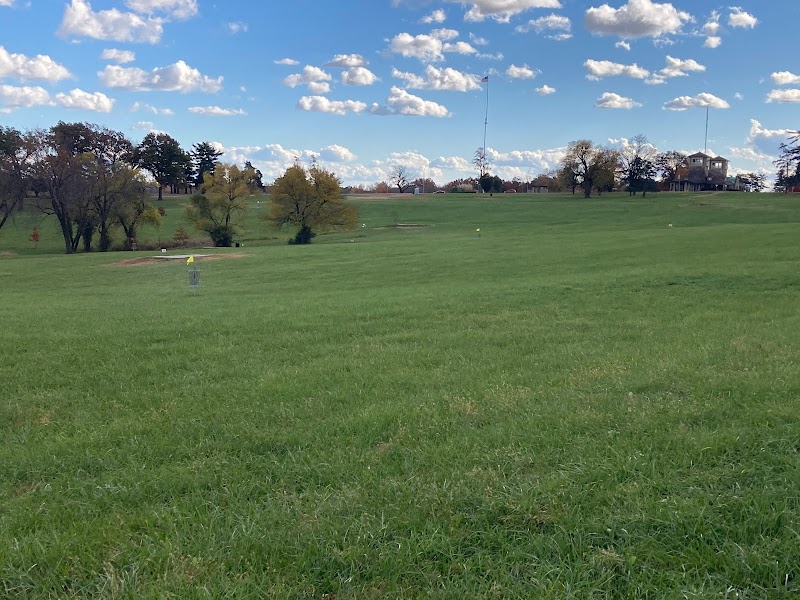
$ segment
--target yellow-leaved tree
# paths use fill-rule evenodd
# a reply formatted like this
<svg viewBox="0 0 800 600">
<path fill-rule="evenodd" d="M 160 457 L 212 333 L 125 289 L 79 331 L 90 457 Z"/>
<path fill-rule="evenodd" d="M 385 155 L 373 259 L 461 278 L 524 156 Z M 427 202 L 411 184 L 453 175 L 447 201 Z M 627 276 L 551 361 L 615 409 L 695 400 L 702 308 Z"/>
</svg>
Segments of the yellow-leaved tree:
<svg viewBox="0 0 800 600">
<path fill-rule="evenodd" d="M 358 213 L 356 207 L 344 202 L 341 191 L 341 183 L 335 174 L 314 164 L 307 170 L 298 164 L 287 169 L 283 176 L 276 180 L 270 195 L 270 208 L 266 218 L 275 228 L 281 228 L 286 225 L 297 227 L 297 231 L 290 243 L 299 244 L 309 244 L 316 234 L 324 231 L 347 230 L 355 228 L 358 221 Z"/>
<path fill-rule="evenodd" d="M 208 233 L 216 247 L 230 247 L 234 236 L 243 232 L 242 224 L 247 207 L 247 198 L 255 191 L 252 183 L 255 174 L 253 169 L 239 169 L 236 165 L 218 164 L 213 173 L 204 172 L 201 193 L 193 196 L 187 209 L 187 216 L 197 229 Z"/>
</svg>

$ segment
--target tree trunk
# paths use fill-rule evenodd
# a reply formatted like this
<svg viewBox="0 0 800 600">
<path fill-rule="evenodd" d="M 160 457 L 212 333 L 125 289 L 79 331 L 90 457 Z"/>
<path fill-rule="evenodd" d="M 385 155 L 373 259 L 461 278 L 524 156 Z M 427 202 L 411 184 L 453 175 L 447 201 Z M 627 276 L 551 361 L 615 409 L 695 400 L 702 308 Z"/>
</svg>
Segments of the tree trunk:
<svg viewBox="0 0 800 600">
<path fill-rule="evenodd" d="M 163 186 L 159 185 L 158 192 L 158 200 L 161 201 L 163 200 Z"/>
<path fill-rule="evenodd" d="M 108 252 L 111 246 L 111 238 L 109 228 L 106 226 L 101 226 L 100 230 L 99 251 L 102 252 Z"/>
</svg>

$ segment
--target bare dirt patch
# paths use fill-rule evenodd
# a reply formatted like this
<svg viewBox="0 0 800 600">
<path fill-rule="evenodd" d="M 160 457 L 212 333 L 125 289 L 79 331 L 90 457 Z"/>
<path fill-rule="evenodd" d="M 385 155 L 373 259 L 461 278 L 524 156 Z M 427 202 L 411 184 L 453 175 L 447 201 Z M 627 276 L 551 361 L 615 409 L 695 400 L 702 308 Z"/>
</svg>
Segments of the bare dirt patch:
<svg viewBox="0 0 800 600">
<path fill-rule="evenodd" d="M 176 262 L 175 260 L 166 260 L 162 257 L 150 256 L 148 257 L 141 257 L 124 260 L 112 263 L 108 263 L 100 266 L 107 267 L 119 267 L 144 266 L 160 264 L 168 264 Z M 247 257 L 252 255 L 241 253 L 232 253 L 230 254 L 217 254 L 201 256 L 195 255 L 195 263 L 231 259 L 238 259 Z M 184 256 L 181 260 L 185 260 Z"/>
</svg>

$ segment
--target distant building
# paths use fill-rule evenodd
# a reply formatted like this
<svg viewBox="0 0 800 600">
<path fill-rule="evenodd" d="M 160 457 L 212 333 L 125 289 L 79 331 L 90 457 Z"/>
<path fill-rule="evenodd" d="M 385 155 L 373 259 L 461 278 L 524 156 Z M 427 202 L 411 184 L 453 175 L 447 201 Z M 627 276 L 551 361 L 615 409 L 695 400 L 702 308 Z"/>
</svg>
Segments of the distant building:
<svg viewBox="0 0 800 600">
<path fill-rule="evenodd" d="M 738 177 L 728 177 L 728 171 L 729 161 L 721 156 L 713 157 L 701 152 L 687 156 L 687 169 L 679 171 L 680 175 L 676 181 L 670 183 L 670 191 L 713 191 L 740 190 L 741 186 Z"/>
</svg>

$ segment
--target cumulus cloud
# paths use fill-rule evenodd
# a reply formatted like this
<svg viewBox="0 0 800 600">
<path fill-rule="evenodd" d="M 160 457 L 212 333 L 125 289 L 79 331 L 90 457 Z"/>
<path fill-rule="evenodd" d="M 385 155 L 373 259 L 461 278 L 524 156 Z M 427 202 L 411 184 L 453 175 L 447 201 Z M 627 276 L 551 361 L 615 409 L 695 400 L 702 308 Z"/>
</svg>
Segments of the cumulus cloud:
<svg viewBox="0 0 800 600">
<path fill-rule="evenodd" d="M 297 66 L 301 63 L 300 62 L 294 59 L 288 58 L 282 58 L 284 59 L 279 59 L 274 61 L 273 60 L 274 64 L 288 66 Z"/>
<path fill-rule="evenodd" d="M 57 104 L 65 108 L 72 109 L 79 109 L 96 112 L 109 113 L 112 111 L 115 101 L 101 92 L 89 93 L 79 89 L 73 89 L 67 94 L 61 93 L 57 94 L 55 100 Z"/>
<path fill-rule="evenodd" d="M 18 53 L 9 53 L 4 47 L 0 45 L 0 78 L 12 77 L 24 81 L 45 81 L 52 83 L 71 77 L 69 70 L 46 55 L 39 55 L 31 57 Z"/>
<path fill-rule="evenodd" d="M 358 157 L 347 148 L 339 145 L 334 144 L 322 148 L 319 155 L 320 160 L 335 163 L 354 162 Z"/>
<path fill-rule="evenodd" d="M 442 105 L 432 101 L 428 101 L 414 95 L 400 88 L 393 86 L 390 91 L 390 95 L 386 102 L 391 113 L 408 116 L 436 117 L 438 118 L 450 116 L 448 109 Z M 373 106 L 375 114 L 385 114 L 379 106 Z"/>
<path fill-rule="evenodd" d="M 438 62 L 444 60 L 444 53 L 473 54 L 477 53 L 476 49 L 466 42 L 445 43 L 459 35 L 457 31 L 446 29 L 439 29 L 427 34 L 413 36 L 407 33 L 398 34 L 390 42 L 389 51 L 407 58 L 415 58 L 424 62 Z"/>
<path fill-rule="evenodd" d="M 392 77 L 405 80 L 407 89 L 423 89 L 445 91 L 456 91 L 463 92 L 480 89 L 480 76 L 461 72 L 450 67 L 439 69 L 429 64 L 426 68 L 424 76 L 392 69 Z"/>
<path fill-rule="evenodd" d="M 545 84 L 541 87 L 537 88 L 536 89 L 537 94 L 542 95 L 548 95 L 552 94 L 556 92 L 556 89 Z"/>
<path fill-rule="evenodd" d="M 422 61 L 435 62 L 443 60 L 443 42 L 439 39 L 430 35 L 423 34 L 414 36 L 408 33 L 402 33 L 397 35 L 391 40 L 389 49 L 393 53 L 398 54 L 406 58 L 416 58 Z"/>
<path fill-rule="evenodd" d="M 693 21 L 689 13 L 677 10 L 671 3 L 657 3 L 650 0 L 631 0 L 617 10 L 606 4 L 599 7 L 590 7 L 585 13 L 584 19 L 586 28 L 592 33 L 600 35 L 614 35 L 627 39 L 646 37 L 658 37 L 668 34 L 677 33 L 685 23 Z"/>
<path fill-rule="evenodd" d="M 646 83 L 653 84 L 659 84 L 664 83 L 667 79 L 676 77 L 687 76 L 689 72 L 704 72 L 707 68 L 693 59 L 688 59 L 684 60 L 675 58 L 668 55 L 666 58 L 667 66 L 653 75 Z"/>
<path fill-rule="evenodd" d="M 188 108 L 188 111 L 194 114 L 197 114 L 211 116 L 235 116 L 244 115 L 248 114 L 244 110 L 238 109 L 228 109 L 217 106 L 194 106 Z"/>
<path fill-rule="evenodd" d="M 5 113 L 9 113 L 16 109 L 51 104 L 49 93 L 43 88 L 39 86 L 20 86 L 0 85 L 0 112 Z"/>
<path fill-rule="evenodd" d="M 772 90 L 767 96 L 766 102 L 769 103 L 775 102 L 784 103 L 800 103 L 800 89 L 781 89 L 779 90 Z"/>
<path fill-rule="evenodd" d="M 469 4 L 470 8 L 465 15 L 465 20 L 478 22 L 490 18 L 502 23 L 508 23 L 512 17 L 531 9 L 538 8 L 546 8 L 557 9 L 561 8 L 560 0 L 472 0 L 468 2 L 461 0 L 445 0 L 450 3 Z"/>
<path fill-rule="evenodd" d="M 367 86 L 372 85 L 380 80 L 375 74 L 365 67 L 353 67 L 343 72 L 341 77 L 342 81 L 345 85 L 362 86 Z"/>
<path fill-rule="evenodd" d="M 706 107 L 720 109 L 726 109 L 730 106 L 728 102 L 709 93 L 701 93 L 696 96 L 682 96 L 674 99 L 664 104 L 664 108 L 668 110 L 679 111 L 687 110 L 688 108 L 699 107 Z"/>
<path fill-rule="evenodd" d="M 629 51 L 631 50 L 631 46 L 629 42 L 622 40 L 617 42 L 613 45 L 617 48 L 627 50 L 625 51 Z"/>
<path fill-rule="evenodd" d="M 728 21 L 729 26 L 736 28 L 754 28 L 758 23 L 758 19 L 752 15 L 744 11 L 739 7 L 731 7 L 731 10 Z"/>
<path fill-rule="evenodd" d="M 332 80 L 332 76 L 320 68 L 306 64 L 302 73 L 290 75 L 283 80 L 283 84 L 290 88 L 294 88 L 300 85 L 306 85 L 309 91 L 314 94 L 323 94 L 330 91 L 330 86 L 328 82 Z"/>
<path fill-rule="evenodd" d="M 788 71 L 782 71 L 778 72 L 772 72 L 771 79 L 774 85 L 796 85 L 800 84 L 800 75 L 798 75 Z"/>
<path fill-rule="evenodd" d="M 530 79 L 535 78 L 538 72 L 532 69 L 526 64 L 519 66 L 513 64 L 508 67 L 506 71 L 507 76 L 513 79 Z"/>
<path fill-rule="evenodd" d="M 102 83 L 108 87 L 130 91 L 175 91 L 184 93 L 193 92 L 217 93 L 222 87 L 223 77 L 212 78 L 204 75 L 198 70 L 189 66 L 184 61 L 180 60 L 169 66 L 155 68 L 148 72 L 138 68 L 132 67 L 127 68 L 114 65 L 106 66 L 98 75 Z"/>
<path fill-rule="evenodd" d="M 296 105 L 302 111 L 327 113 L 339 115 L 344 115 L 348 113 L 360 113 L 365 111 L 367 106 L 364 102 L 351 100 L 341 101 L 333 101 L 323 96 L 316 95 L 314 96 L 302 96 Z"/>
<path fill-rule="evenodd" d="M 126 6 L 135 12 L 143 14 L 152 15 L 160 14 L 168 18 L 181 19 L 188 19 L 197 15 L 198 11 L 197 0 L 126 0 Z"/>
<path fill-rule="evenodd" d="M 155 131 L 154 127 L 155 127 L 154 123 L 149 121 L 139 121 L 130 127 L 131 130 L 141 130 L 149 132 Z"/>
<path fill-rule="evenodd" d="M 12 7 L 14 4 L 14 0 L 0 0 L 0 7 Z"/>
<path fill-rule="evenodd" d="M 337 54 L 331 61 L 325 64 L 326 67 L 343 68 L 348 68 L 365 67 L 368 63 L 361 54 Z"/>
<path fill-rule="evenodd" d="M 636 102 L 629 98 L 610 92 L 604 92 L 601 97 L 596 100 L 595 107 L 605 109 L 630 109 L 641 106 L 641 103 Z"/>
<path fill-rule="evenodd" d="M 516 32 L 525 33 L 531 31 L 535 31 L 539 33 L 548 32 L 561 31 L 562 33 L 549 36 L 552 39 L 562 40 L 571 38 L 571 22 L 569 18 L 561 15 L 551 14 L 550 15 L 538 18 L 533 20 L 529 20 L 527 24 L 516 27 Z"/>
<path fill-rule="evenodd" d="M 710 36 L 706 38 L 706 39 L 703 45 L 705 47 L 713 49 L 718 48 L 722 43 L 721 37 L 717 36 Z"/>
<path fill-rule="evenodd" d="M 131 51 L 115 49 L 104 49 L 100 57 L 103 60 L 114 62 L 120 64 L 126 64 L 135 61 L 135 53 Z"/>
<path fill-rule="evenodd" d="M 788 129 L 771 129 L 765 128 L 758 120 L 752 119 L 750 121 L 751 126 L 749 132 L 747 140 L 747 144 L 761 153 L 777 156 L 779 152 L 779 148 L 780 144 L 786 142 L 789 136 L 794 132 Z"/>
<path fill-rule="evenodd" d="M 427 15 L 421 19 L 421 23 L 428 24 L 437 23 L 437 24 L 445 22 L 446 18 L 445 10 L 440 9 L 436 9 L 431 14 Z"/>
<path fill-rule="evenodd" d="M 626 65 L 606 60 L 599 61 L 591 59 L 584 61 L 584 66 L 588 72 L 587 79 L 594 80 L 598 80 L 605 77 L 620 76 L 624 76 L 636 79 L 646 79 L 651 74 L 648 70 L 638 66 L 638 64 Z"/>
<path fill-rule="evenodd" d="M 144 18 L 138 14 L 123 12 L 117 9 L 103 10 L 95 13 L 87 0 L 71 0 L 70 4 L 66 7 L 59 30 L 59 34 L 65 37 L 85 37 L 101 40 L 109 40 L 125 42 L 137 42 L 154 44 L 160 41 L 163 31 L 162 20 L 156 19 Z"/>
<path fill-rule="evenodd" d="M 150 112 L 157 115 L 170 115 L 175 114 L 173 110 L 169 108 L 158 108 L 152 105 L 136 102 L 131 106 L 131 112 L 137 112 L 143 110 Z"/>
</svg>

